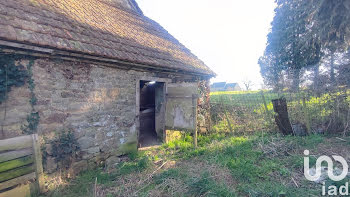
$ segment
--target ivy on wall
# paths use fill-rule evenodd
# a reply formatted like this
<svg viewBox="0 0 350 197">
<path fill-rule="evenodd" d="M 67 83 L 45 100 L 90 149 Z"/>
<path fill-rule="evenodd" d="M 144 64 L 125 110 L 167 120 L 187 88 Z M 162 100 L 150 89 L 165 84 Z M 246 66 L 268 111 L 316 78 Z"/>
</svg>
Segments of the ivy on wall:
<svg viewBox="0 0 350 197">
<path fill-rule="evenodd" d="M 32 67 L 34 64 L 34 59 L 32 58 L 21 55 L 5 54 L 0 54 L 0 104 L 4 103 L 4 122 L 6 118 L 6 114 L 7 108 L 6 101 L 8 98 L 8 94 L 13 87 L 18 87 L 23 86 L 27 81 L 30 92 L 30 104 L 32 109 L 30 113 L 27 117 L 27 124 L 21 127 L 24 134 L 31 134 L 35 133 L 40 119 L 39 114 L 34 109 L 35 103 L 36 105 L 37 100 L 34 93 L 35 86 L 34 81 L 32 77 Z M 29 62 L 27 66 L 22 65 L 20 60 L 24 59 L 29 59 Z M 4 135 L 3 126 L 2 124 L 1 127 L 2 135 Z"/>
<path fill-rule="evenodd" d="M 199 97 L 197 105 L 198 105 L 197 112 L 198 116 L 197 127 L 200 132 L 201 130 L 200 128 L 204 126 L 206 130 L 206 132 L 210 132 L 211 128 L 210 109 L 210 88 L 209 81 L 207 80 L 200 80 L 198 84 L 198 89 Z"/>
<path fill-rule="evenodd" d="M 27 124 L 21 127 L 24 134 L 32 134 L 36 132 L 40 119 L 39 113 L 36 110 L 35 112 L 34 106 L 36 105 L 37 101 L 37 99 L 34 92 L 35 86 L 34 79 L 33 81 L 32 67 L 34 64 L 34 60 L 32 59 L 30 59 L 28 65 L 27 64 L 28 81 L 28 85 L 30 92 L 30 100 L 31 108 L 32 108 L 31 112 L 27 117 Z"/>
<path fill-rule="evenodd" d="M 16 65 L 16 61 L 21 58 L 19 56 L 9 55 L 0 55 L 0 104 L 4 102 L 7 98 L 8 94 L 8 92 L 10 92 L 12 87 L 19 87 L 25 84 L 26 81 L 28 77 L 28 73 L 26 70 L 25 66 L 21 65 Z"/>
</svg>

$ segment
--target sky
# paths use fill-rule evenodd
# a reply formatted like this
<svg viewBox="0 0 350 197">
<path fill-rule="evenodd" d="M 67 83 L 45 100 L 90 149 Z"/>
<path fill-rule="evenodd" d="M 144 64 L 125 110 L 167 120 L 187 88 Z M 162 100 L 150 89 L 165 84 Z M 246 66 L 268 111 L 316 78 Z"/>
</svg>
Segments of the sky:
<svg viewBox="0 0 350 197">
<path fill-rule="evenodd" d="M 274 0 L 136 0 L 146 16 L 156 21 L 161 25 L 171 34 L 189 49 L 217 74 L 216 78 L 211 79 L 211 82 L 238 82 L 243 87 L 243 81 L 251 80 L 254 84 L 253 89 L 257 89 L 261 88 L 262 80 L 258 63 L 258 59 L 263 54 L 266 44 L 266 37 L 270 29 L 270 24 L 273 18 L 275 5 Z"/>
</svg>

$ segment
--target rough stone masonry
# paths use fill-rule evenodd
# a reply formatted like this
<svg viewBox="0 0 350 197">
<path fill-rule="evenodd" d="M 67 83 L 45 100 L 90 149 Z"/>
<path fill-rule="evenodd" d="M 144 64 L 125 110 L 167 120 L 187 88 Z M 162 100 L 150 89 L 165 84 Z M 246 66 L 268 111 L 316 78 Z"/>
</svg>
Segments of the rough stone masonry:
<svg viewBox="0 0 350 197">
<path fill-rule="evenodd" d="M 147 72 L 130 71 L 84 63 L 57 60 L 53 61 L 48 59 L 37 59 L 32 67 L 35 86 L 34 92 L 38 103 L 34 106 L 35 110 L 39 112 L 40 120 L 37 131 L 39 135 L 44 137 L 46 143 L 55 138 L 56 134 L 64 130 L 69 130 L 73 131 L 80 148 L 79 156 L 78 160 L 74 162 L 77 170 L 82 170 L 86 169 L 88 165 L 92 167 L 97 165 L 101 162 L 122 154 L 136 147 L 137 139 L 136 96 L 136 88 L 137 80 L 144 76 L 155 77 L 155 74 Z M 4 118 L 5 103 L 1 104 L 0 112 L 1 120 L 3 120 L 5 138 L 13 137 L 21 134 L 21 128 L 26 122 L 26 118 L 30 111 L 28 83 L 24 86 L 15 88 L 9 93 L 9 97 L 6 103 L 6 117 Z M 45 170 L 50 173 L 56 171 L 57 165 L 53 157 L 51 157 L 52 151 L 51 145 L 47 143 L 46 148 L 47 153 Z"/>
</svg>

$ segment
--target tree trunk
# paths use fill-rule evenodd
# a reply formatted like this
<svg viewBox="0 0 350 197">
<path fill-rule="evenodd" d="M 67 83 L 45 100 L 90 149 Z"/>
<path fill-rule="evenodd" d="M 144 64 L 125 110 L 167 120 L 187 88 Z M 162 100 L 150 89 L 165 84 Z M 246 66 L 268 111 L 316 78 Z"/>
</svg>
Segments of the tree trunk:
<svg viewBox="0 0 350 197">
<path fill-rule="evenodd" d="M 279 76 L 277 72 L 274 72 L 273 79 L 273 85 L 274 91 L 278 92 L 279 90 L 280 92 L 280 89 Z"/>
<path fill-rule="evenodd" d="M 284 98 L 279 98 L 281 99 L 276 99 L 272 100 L 274 111 L 275 113 L 276 111 L 275 120 L 275 121 L 280 131 L 285 135 L 293 134 L 293 130 L 290 122 L 288 112 L 286 99 Z"/>
<path fill-rule="evenodd" d="M 280 73 L 277 75 L 276 82 L 277 80 L 278 92 L 279 92 L 283 91 L 284 87 L 286 87 L 285 83 L 285 79 L 283 75 Z"/>
<path fill-rule="evenodd" d="M 300 77 L 300 69 L 294 69 L 292 74 L 293 76 L 292 91 L 299 91 Z"/>
<path fill-rule="evenodd" d="M 335 82 L 335 75 L 334 60 L 334 52 L 331 52 L 331 56 L 330 69 L 330 76 L 331 84 L 333 85 L 337 84 Z"/>
<path fill-rule="evenodd" d="M 321 86 L 319 79 L 320 81 L 319 76 L 320 78 L 319 68 L 320 64 L 317 64 L 314 69 L 314 73 L 313 86 L 314 90 L 317 94 L 318 96 L 319 94 L 320 90 L 320 86 Z"/>
</svg>

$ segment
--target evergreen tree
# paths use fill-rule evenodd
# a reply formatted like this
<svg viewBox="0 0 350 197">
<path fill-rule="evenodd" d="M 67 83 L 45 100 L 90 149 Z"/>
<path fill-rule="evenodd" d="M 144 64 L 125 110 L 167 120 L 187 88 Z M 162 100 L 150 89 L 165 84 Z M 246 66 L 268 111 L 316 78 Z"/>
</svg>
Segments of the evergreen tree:
<svg viewBox="0 0 350 197">
<path fill-rule="evenodd" d="M 277 6 L 275 10 L 275 16 L 272 23 L 272 27 L 271 31 L 268 35 L 268 39 L 267 46 L 265 50 L 264 56 L 259 59 L 259 63 L 261 68 L 261 73 L 268 85 L 277 84 L 280 79 L 276 80 L 276 76 L 284 77 L 280 74 L 284 71 L 292 74 L 292 81 L 291 90 L 298 90 L 300 81 L 301 69 L 319 64 L 320 60 L 323 55 L 322 51 L 330 51 L 325 54 L 333 54 L 347 49 L 350 43 L 350 1 L 348 0 L 276 0 Z M 271 83 L 271 80 L 275 80 L 275 83 Z"/>
</svg>

